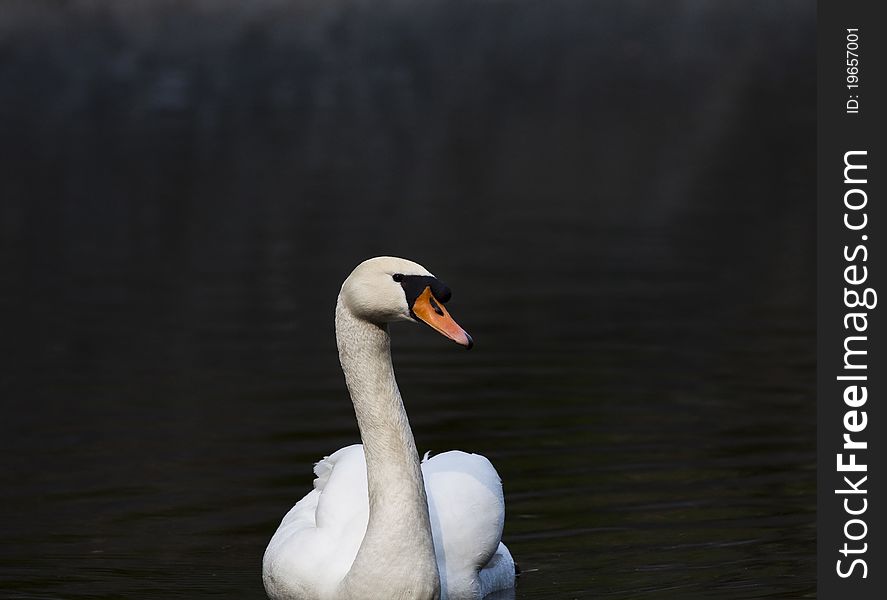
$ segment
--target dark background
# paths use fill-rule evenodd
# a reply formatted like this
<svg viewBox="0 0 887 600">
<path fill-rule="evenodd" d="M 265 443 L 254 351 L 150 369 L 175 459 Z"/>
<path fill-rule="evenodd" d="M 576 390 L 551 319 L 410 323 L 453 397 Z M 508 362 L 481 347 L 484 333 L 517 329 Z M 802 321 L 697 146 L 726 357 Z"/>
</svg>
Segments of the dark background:
<svg viewBox="0 0 887 600">
<path fill-rule="evenodd" d="M 815 586 L 814 306 L 815 188 L 815 6 L 813 2 L 624 1 L 154 2 L 7 0 L 0 4 L 0 479 L 0 596 L 7 598 L 261 598 L 260 557 L 282 514 L 311 487 L 311 462 L 358 438 L 336 358 L 331 315 L 339 285 L 353 266 L 370 255 L 395 254 L 419 261 L 454 288 L 451 312 L 478 342 L 469 354 L 420 328 L 395 327 L 394 361 L 420 450 L 461 449 L 487 454 L 504 478 L 508 511 L 505 539 L 523 570 L 516 598 L 813 597 Z"/>
</svg>

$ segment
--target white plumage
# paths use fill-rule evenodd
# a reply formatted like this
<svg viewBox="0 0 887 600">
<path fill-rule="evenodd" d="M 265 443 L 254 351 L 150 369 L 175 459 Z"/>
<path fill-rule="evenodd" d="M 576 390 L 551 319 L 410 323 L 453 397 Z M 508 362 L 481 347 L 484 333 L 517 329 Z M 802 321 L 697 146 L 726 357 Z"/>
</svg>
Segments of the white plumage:
<svg viewBox="0 0 887 600">
<path fill-rule="evenodd" d="M 340 358 L 364 443 L 346 447 L 316 463 L 314 488 L 286 514 L 264 553 L 263 576 L 266 592 L 274 600 L 476 600 L 514 585 L 515 565 L 501 538 L 504 522 L 504 500 L 500 478 L 491 463 L 483 456 L 452 450 L 420 461 L 391 366 L 387 323 L 396 320 L 416 321 L 416 316 L 455 341 L 470 347 L 472 341 L 438 304 L 430 303 L 438 316 L 426 321 L 419 305 L 424 300 L 411 297 L 409 277 L 424 284 L 432 275 L 421 266 L 403 259 L 384 257 L 362 262 L 343 284 L 336 310 L 336 331 Z"/>
<path fill-rule="evenodd" d="M 288 512 L 268 546 L 265 561 L 266 587 L 271 598 L 336 598 L 336 586 L 344 577 L 351 565 L 366 531 L 368 515 L 366 465 L 362 445 L 357 444 L 340 449 L 315 465 L 314 489 Z M 450 451 L 422 461 L 422 471 L 427 495 L 434 544 L 441 584 L 441 599 L 483 598 L 487 594 L 514 584 L 514 563 L 505 545 L 500 542 L 504 520 L 504 502 L 501 483 L 493 465 L 483 456 L 456 451 Z M 291 589 L 286 585 L 303 582 Z"/>
</svg>

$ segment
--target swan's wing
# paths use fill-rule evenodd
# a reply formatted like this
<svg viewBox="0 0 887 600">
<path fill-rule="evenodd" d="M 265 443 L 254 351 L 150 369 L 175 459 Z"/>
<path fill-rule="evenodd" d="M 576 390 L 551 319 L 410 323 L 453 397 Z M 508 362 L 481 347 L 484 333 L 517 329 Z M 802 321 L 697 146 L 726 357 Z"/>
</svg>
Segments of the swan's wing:
<svg viewBox="0 0 887 600">
<path fill-rule="evenodd" d="M 315 491 L 320 493 L 315 514 L 316 518 L 315 526 L 332 532 L 355 531 L 359 530 L 359 536 L 355 536 L 359 545 L 364 536 L 368 519 L 368 498 L 366 464 L 363 447 L 360 443 L 341 449 L 318 463 L 315 467 L 316 478 L 314 482 Z"/>
<path fill-rule="evenodd" d="M 263 561 L 263 577 L 268 595 L 272 598 L 315 598 L 332 589 L 351 567 L 365 533 L 368 516 L 368 508 L 365 460 L 362 445 L 353 445 L 342 449 L 315 464 L 314 489 L 298 502 L 285 516 L 266 549 Z"/>
<path fill-rule="evenodd" d="M 493 465 L 483 456 L 456 451 L 450 451 L 425 460 L 422 464 L 436 553 L 442 581 L 450 595 L 460 595 L 464 591 L 485 594 L 499 588 L 478 587 L 494 583 L 503 585 L 499 572 L 506 573 L 503 566 L 510 557 L 507 550 L 500 556 L 501 539 L 505 512 L 501 481 Z M 496 577 L 482 577 L 481 572 L 489 565 L 492 569 L 486 574 Z M 509 583 L 513 584 L 514 575 L 513 560 L 511 570 Z"/>
<path fill-rule="evenodd" d="M 366 496 L 366 467 L 362 445 L 356 444 L 341 449 L 317 462 L 314 467 L 315 478 L 313 482 L 314 489 L 293 506 L 283 518 L 280 527 L 296 528 L 317 527 L 340 528 L 362 512 L 367 512 L 367 502 L 360 503 L 354 501 L 362 495 Z"/>
</svg>

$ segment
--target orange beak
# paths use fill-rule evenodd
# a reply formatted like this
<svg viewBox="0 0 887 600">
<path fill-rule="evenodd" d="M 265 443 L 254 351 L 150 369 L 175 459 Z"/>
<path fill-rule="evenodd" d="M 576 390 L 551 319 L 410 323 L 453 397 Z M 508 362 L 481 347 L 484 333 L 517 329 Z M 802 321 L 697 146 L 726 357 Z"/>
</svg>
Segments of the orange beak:
<svg viewBox="0 0 887 600">
<path fill-rule="evenodd" d="M 443 335 L 468 349 L 472 348 L 474 339 L 455 322 L 446 310 L 442 303 L 438 302 L 432 294 L 430 287 L 426 287 L 413 304 L 412 311 L 415 316 Z"/>
</svg>

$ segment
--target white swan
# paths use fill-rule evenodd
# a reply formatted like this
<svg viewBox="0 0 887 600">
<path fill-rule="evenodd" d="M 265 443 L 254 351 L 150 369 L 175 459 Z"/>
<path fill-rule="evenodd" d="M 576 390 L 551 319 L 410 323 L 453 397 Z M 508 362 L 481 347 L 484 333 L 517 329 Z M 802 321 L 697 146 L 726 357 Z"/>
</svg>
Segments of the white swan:
<svg viewBox="0 0 887 600">
<path fill-rule="evenodd" d="M 443 305 L 450 297 L 450 290 L 422 266 L 404 259 L 380 256 L 361 263 L 343 283 L 336 307 L 336 335 L 341 365 L 353 403 L 363 444 L 343 448 L 316 464 L 314 488 L 286 514 L 266 550 L 263 561 L 263 580 L 267 595 L 274 600 L 388 600 L 477 599 L 514 585 L 515 569 L 511 555 L 501 540 L 504 518 L 504 501 L 500 478 L 492 465 L 484 456 L 451 451 L 420 461 L 393 370 L 387 323 L 397 321 L 421 321 L 468 349 L 474 344 L 471 338 L 449 315 Z"/>
</svg>

